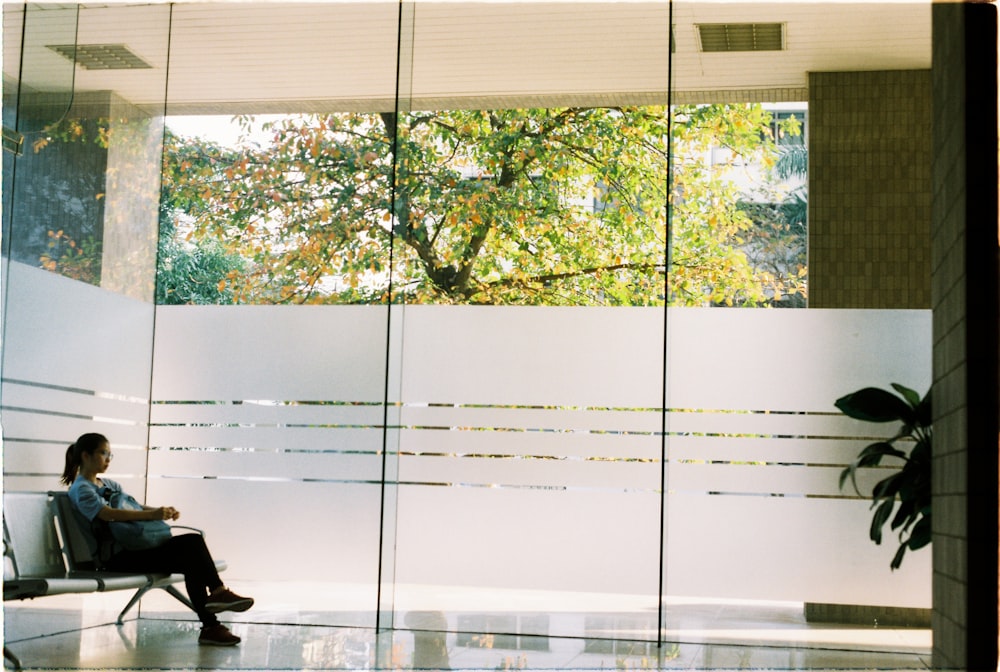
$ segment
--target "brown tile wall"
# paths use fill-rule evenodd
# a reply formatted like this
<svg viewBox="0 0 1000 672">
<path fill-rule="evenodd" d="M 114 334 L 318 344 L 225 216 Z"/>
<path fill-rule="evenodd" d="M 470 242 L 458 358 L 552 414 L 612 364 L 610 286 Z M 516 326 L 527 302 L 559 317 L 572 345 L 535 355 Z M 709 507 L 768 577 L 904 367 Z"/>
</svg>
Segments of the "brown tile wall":
<svg viewBox="0 0 1000 672">
<path fill-rule="evenodd" d="M 933 5 L 933 241 L 934 435 L 932 476 L 933 512 L 933 665 L 934 669 L 997 670 L 998 467 L 997 452 L 998 359 L 997 162 L 996 6 L 985 4 L 941 3 Z"/>
<path fill-rule="evenodd" d="M 902 70 L 898 71 L 833 72 L 809 73 L 809 306 L 815 308 L 931 308 L 930 271 L 930 193 L 930 70 Z"/>
</svg>

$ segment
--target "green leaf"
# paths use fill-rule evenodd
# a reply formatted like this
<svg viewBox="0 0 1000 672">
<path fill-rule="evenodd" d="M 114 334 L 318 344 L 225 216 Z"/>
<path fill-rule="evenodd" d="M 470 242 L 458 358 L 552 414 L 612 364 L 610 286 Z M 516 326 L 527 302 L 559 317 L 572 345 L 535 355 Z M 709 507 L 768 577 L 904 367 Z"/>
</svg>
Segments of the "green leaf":
<svg viewBox="0 0 1000 672">
<path fill-rule="evenodd" d="M 931 390 L 929 390 L 922 401 L 916 406 L 916 418 L 920 426 L 925 427 L 930 427 L 933 421 L 931 397 Z"/>
<path fill-rule="evenodd" d="M 882 540 L 882 528 L 892 513 L 895 504 L 894 500 L 887 500 L 878 506 L 873 516 L 870 531 L 870 537 L 876 544 L 880 544 Z"/>
<path fill-rule="evenodd" d="M 839 478 L 839 487 L 842 491 L 844 484 L 848 477 L 852 478 L 856 492 L 858 490 L 855 478 L 855 466 L 852 464 L 841 471 Z M 861 494 L 860 492 L 857 494 Z"/>
<path fill-rule="evenodd" d="M 905 479 L 901 473 L 898 473 L 886 478 L 876 484 L 873 489 L 872 494 L 873 501 L 886 498 L 894 499 L 899 490 L 905 484 Z"/>
<path fill-rule="evenodd" d="M 890 525 L 891 529 L 895 530 L 901 527 L 905 530 L 912 523 L 911 518 L 915 519 L 916 513 L 916 504 L 912 501 L 903 501 L 896 513 Z"/>
<path fill-rule="evenodd" d="M 835 402 L 835 406 L 845 414 L 856 419 L 874 422 L 887 422 L 896 421 L 911 422 L 915 417 L 915 411 L 899 397 L 879 388 L 868 387 L 842 397 Z"/>
<path fill-rule="evenodd" d="M 928 511 L 917 523 L 914 527 L 912 532 L 907 542 L 907 546 L 912 550 L 916 550 L 931 543 L 931 519 Z"/>
<path fill-rule="evenodd" d="M 875 466 L 880 464 L 881 458 L 887 455 L 906 459 L 906 453 L 897 449 L 891 443 L 885 442 L 878 442 L 869 445 L 859 453 L 858 457 L 855 462 L 857 467 Z"/>
<path fill-rule="evenodd" d="M 890 564 L 890 568 L 893 570 L 898 569 L 900 566 L 904 555 L 907 549 L 907 544 L 901 544 L 894 557 Z"/>
<path fill-rule="evenodd" d="M 896 383 L 891 383 L 891 386 L 915 409 L 920 403 L 920 397 L 915 391 L 900 384 Z"/>
</svg>

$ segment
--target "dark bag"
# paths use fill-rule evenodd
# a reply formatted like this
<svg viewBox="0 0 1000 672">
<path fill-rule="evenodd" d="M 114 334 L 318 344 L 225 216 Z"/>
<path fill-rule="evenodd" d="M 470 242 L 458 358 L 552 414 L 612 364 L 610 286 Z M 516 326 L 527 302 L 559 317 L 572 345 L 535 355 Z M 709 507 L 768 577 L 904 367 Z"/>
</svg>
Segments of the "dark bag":
<svg viewBox="0 0 1000 672">
<path fill-rule="evenodd" d="M 110 521 L 108 526 L 114 539 L 124 548 L 128 550 L 142 550 L 159 547 L 171 537 L 171 527 L 161 520 L 150 520 L 148 521 Z M 143 510 L 142 506 L 132 497 L 123 491 L 117 491 L 112 493 L 108 500 L 112 508 L 131 510 Z"/>
</svg>

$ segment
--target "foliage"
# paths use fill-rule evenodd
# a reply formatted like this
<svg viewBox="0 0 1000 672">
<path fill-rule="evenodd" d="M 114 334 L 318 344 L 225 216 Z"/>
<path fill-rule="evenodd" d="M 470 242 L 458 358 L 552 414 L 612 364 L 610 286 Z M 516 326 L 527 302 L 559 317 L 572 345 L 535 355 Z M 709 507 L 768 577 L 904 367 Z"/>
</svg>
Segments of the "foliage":
<svg viewBox="0 0 1000 672">
<path fill-rule="evenodd" d="M 795 204 L 800 195 L 798 189 L 790 195 L 789 199 L 779 203 L 741 201 L 739 206 L 755 224 L 743 236 L 745 241 L 742 248 L 757 275 L 772 279 L 771 300 L 769 305 L 781 307 L 806 307 L 805 285 L 807 272 L 805 261 L 807 257 L 807 229 L 804 217 L 798 219 Z M 781 287 L 791 287 L 797 290 L 785 295 L 781 293 Z"/>
<path fill-rule="evenodd" d="M 48 231 L 48 250 L 40 256 L 40 264 L 42 268 L 78 280 L 92 284 L 99 284 L 100 279 L 102 256 L 102 243 L 90 236 L 78 243 L 62 230 L 58 231 Z"/>
<path fill-rule="evenodd" d="M 227 253 L 220 244 L 213 241 L 201 241 L 191 244 L 176 236 L 166 235 L 159 239 L 158 266 L 156 289 L 156 303 L 162 305 L 216 305 L 234 303 L 235 295 L 230 287 L 236 277 L 243 272 L 246 263 L 240 257 Z"/>
<path fill-rule="evenodd" d="M 199 239 L 180 233 L 179 224 L 183 218 L 184 192 L 161 185 L 157 253 L 157 266 L 155 300 L 159 305 L 211 305 L 230 304 L 236 302 L 236 295 L 233 289 L 234 280 L 246 271 L 248 264 L 244 258 L 228 251 L 220 242 L 209 239 Z M 189 145 L 187 149 L 202 151 L 211 146 L 209 142 L 196 147 Z"/>
<path fill-rule="evenodd" d="M 893 570 L 900 566 L 907 549 L 916 550 L 931 542 L 931 459 L 932 419 L 930 390 L 922 400 L 915 391 L 893 382 L 892 386 L 899 396 L 878 388 L 867 387 L 838 399 L 835 406 L 851 418 L 878 423 L 891 422 L 903 422 L 894 437 L 868 445 L 840 475 L 840 488 L 849 477 L 859 495 L 856 479 L 857 469 L 878 466 L 885 456 L 903 459 L 902 469 L 878 482 L 871 492 L 873 515 L 869 537 L 877 544 L 881 543 L 883 526 L 889 522 L 891 530 L 898 531 L 900 545 L 890 565 Z M 894 445 L 897 441 L 912 442 L 908 452 Z"/>
<path fill-rule="evenodd" d="M 771 301 L 771 305 L 785 307 L 806 307 L 805 285 L 807 273 L 807 186 L 803 183 L 788 191 L 788 182 L 807 178 L 808 156 L 805 145 L 796 143 L 779 145 L 770 180 L 762 185 L 755 199 L 742 201 L 740 206 L 755 224 L 746 234 L 743 248 L 751 265 L 757 273 L 774 279 Z M 784 138 L 797 138 L 802 133 L 793 115 L 778 126 L 778 133 Z M 795 287 L 800 290 L 784 296 L 779 292 L 782 286 Z"/>
<path fill-rule="evenodd" d="M 724 177 L 725 167 L 706 165 L 705 154 L 713 147 L 729 147 L 734 161 L 772 164 L 776 150 L 766 130 L 771 116 L 757 105 L 678 107 L 672 125 L 664 108 L 560 108 L 298 116 L 263 124 L 272 141 L 230 149 L 167 134 L 163 184 L 176 208 L 190 218 L 194 239 L 215 239 L 249 262 L 230 287 L 236 302 L 342 303 L 391 300 L 412 302 L 573 305 L 656 305 L 666 300 L 683 305 L 763 305 L 774 295 L 805 291 L 801 279 L 756 273 L 742 248 L 741 236 L 753 223 L 737 205 L 736 187 Z M 670 271 L 665 277 L 668 198 L 672 201 Z M 238 120 L 248 135 L 257 122 L 244 116 Z M 672 190 L 666 180 L 671 161 L 674 177 Z"/>
</svg>

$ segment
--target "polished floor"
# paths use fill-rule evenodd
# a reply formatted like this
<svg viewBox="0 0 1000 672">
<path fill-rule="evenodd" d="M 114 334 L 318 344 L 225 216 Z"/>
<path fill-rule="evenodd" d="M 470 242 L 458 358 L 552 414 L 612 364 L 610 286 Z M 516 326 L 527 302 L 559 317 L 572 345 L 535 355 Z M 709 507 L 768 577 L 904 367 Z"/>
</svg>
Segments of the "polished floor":
<svg viewBox="0 0 1000 672">
<path fill-rule="evenodd" d="M 48 598 L 4 605 L 4 643 L 27 670 L 614 670 L 929 670 L 931 635 L 928 629 L 806 623 L 800 605 L 784 603 L 731 603 L 689 600 L 668 605 L 664 647 L 644 639 L 655 638 L 655 616 L 638 612 L 581 613 L 570 608 L 556 612 L 477 611 L 469 608 L 440 610 L 396 610 L 396 630 L 376 634 L 372 612 L 334 612 L 290 606 L 287 596 L 256 587 L 257 606 L 246 614 L 223 614 L 233 631 L 244 639 L 240 646 L 223 648 L 197 645 L 199 624 L 162 593 L 144 600 L 140 617 L 130 616 L 121 627 L 113 623 L 127 596 L 120 594 Z"/>
</svg>

